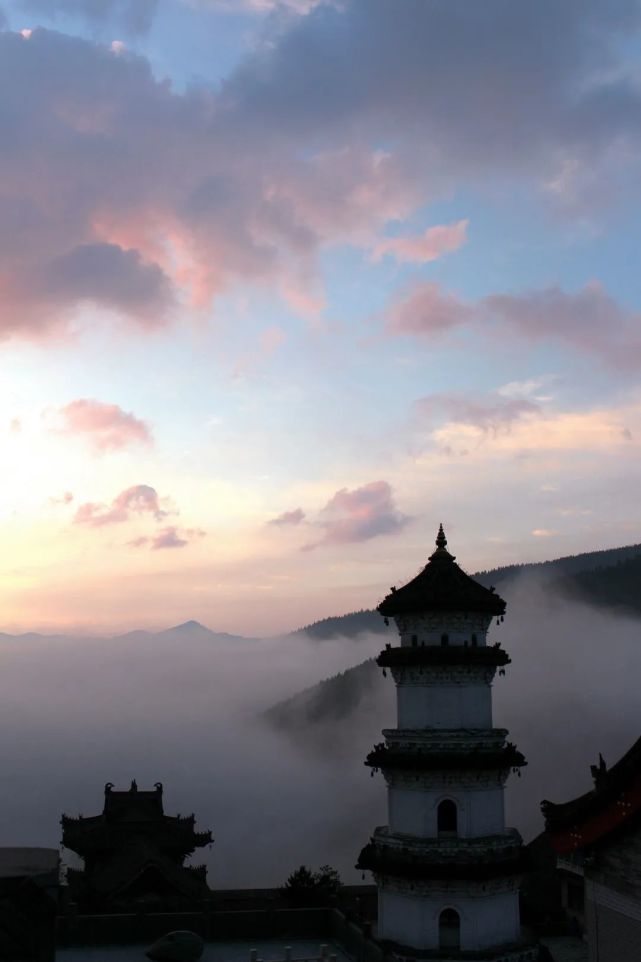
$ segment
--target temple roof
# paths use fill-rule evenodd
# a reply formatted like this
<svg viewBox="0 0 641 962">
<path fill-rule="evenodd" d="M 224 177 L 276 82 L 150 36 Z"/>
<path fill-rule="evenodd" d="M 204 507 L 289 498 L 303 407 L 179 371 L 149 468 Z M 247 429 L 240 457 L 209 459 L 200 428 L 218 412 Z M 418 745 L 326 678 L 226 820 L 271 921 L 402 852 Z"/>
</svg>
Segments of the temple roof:
<svg viewBox="0 0 641 962">
<path fill-rule="evenodd" d="M 115 791 L 111 782 L 105 785 L 104 815 L 111 820 L 136 821 L 143 819 L 159 819 L 163 817 L 163 791 L 161 783 L 156 783 L 153 791 L 142 791 L 138 789 L 136 781 L 133 780 L 128 791 Z"/>
<path fill-rule="evenodd" d="M 447 541 L 441 524 L 436 540 L 437 549 L 430 557 L 428 563 L 415 578 L 399 589 L 393 588 L 377 609 L 382 616 L 393 616 L 407 614 L 417 614 L 430 611 L 456 611 L 485 613 L 493 615 L 503 615 L 507 604 L 491 589 L 487 589 L 469 576 L 455 563 L 455 558 L 447 549 Z"/>
<path fill-rule="evenodd" d="M 210 831 L 200 832 L 195 831 L 195 816 L 169 816 L 163 813 L 162 785 L 157 783 L 153 791 L 139 791 L 134 779 L 128 791 L 114 791 L 111 782 L 105 786 L 104 808 L 102 814 L 85 818 L 81 816 L 75 818 L 63 815 L 61 821 L 63 832 L 63 845 L 82 856 L 100 851 L 107 851 L 132 844 L 126 840 L 136 837 L 154 838 L 160 850 L 186 855 L 211 842 L 212 838 Z"/>
<path fill-rule="evenodd" d="M 599 764 L 591 766 L 594 788 L 590 791 L 564 803 L 556 804 L 544 799 L 541 806 L 553 846 L 558 853 L 570 852 L 601 841 L 615 829 L 641 815 L 641 737 L 628 751 L 610 770 L 599 755 Z"/>
</svg>

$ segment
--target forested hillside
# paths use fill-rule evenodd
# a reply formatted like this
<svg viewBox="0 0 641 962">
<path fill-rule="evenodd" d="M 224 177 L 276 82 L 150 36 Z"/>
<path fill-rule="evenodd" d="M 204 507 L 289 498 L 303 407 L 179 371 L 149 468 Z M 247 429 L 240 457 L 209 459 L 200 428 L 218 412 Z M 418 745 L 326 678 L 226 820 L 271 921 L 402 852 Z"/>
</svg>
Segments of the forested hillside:
<svg viewBox="0 0 641 962">
<path fill-rule="evenodd" d="M 641 544 L 568 556 L 544 562 L 508 566 L 477 572 L 471 576 L 488 587 L 492 585 L 505 591 L 509 583 L 526 574 L 534 574 L 538 580 L 548 583 L 551 589 L 583 598 L 601 606 L 641 611 Z M 386 626 L 382 617 L 374 610 L 361 610 L 340 616 L 323 619 L 302 628 L 292 634 L 304 633 L 310 638 L 321 641 L 336 637 L 354 638 L 365 633 L 394 634 L 395 628 Z"/>
<path fill-rule="evenodd" d="M 336 636 L 353 637 L 365 633 L 386 634 L 393 630 L 385 625 L 384 619 L 374 610 L 361 610 L 340 616 L 326 618 L 303 627 L 293 634 L 304 632 L 307 636 L 316 640 L 327 640 Z"/>
<path fill-rule="evenodd" d="M 588 571 L 582 571 L 554 582 L 555 590 L 586 601 L 594 605 L 641 614 L 641 553 L 636 556 L 619 562 L 617 564 Z"/>
<path fill-rule="evenodd" d="M 546 590 L 557 596 L 582 601 L 597 607 L 641 615 L 641 544 L 627 547 L 566 557 L 535 565 L 512 566 L 474 574 L 476 579 L 487 585 L 495 585 L 509 602 L 510 590 L 521 576 L 533 573 Z M 345 719 L 356 714 L 364 698 L 381 686 L 381 672 L 370 658 L 361 664 L 313 686 L 274 706 L 264 715 L 272 725 L 290 734 L 310 732 L 317 724 Z M 326 619 L 304 629 L 312 637 L 320 640 L 335 637 L 355 637 L 365 631 L 396 634 L 394 627 L 386 628 L 383 618 L 375 611 L 361 611 L 348 615 Z"/>
<path fill-rule="evenodd" d="M 633 558 L 641 557 L 641 543 L 617 548 L 602 550 L 567 556 L 543 562 L 506 566 L 474 573 L 473 577 L 486 586 L 507 581 L 526 573 L 533 573 L 543 580 L 551 580 L 613 566 Z"/>
<path fill-rule="evenodd" d="M 381 671 L 373 658 L 325 680 L 277 704 L 265 712 L 263 717 L 272 726 L 286 733 L 295 740 L 307 741 L 332 723 L 344 721 L 352 717 L 361 707 L 363 700 L 380 686 Z"/>
</svg>

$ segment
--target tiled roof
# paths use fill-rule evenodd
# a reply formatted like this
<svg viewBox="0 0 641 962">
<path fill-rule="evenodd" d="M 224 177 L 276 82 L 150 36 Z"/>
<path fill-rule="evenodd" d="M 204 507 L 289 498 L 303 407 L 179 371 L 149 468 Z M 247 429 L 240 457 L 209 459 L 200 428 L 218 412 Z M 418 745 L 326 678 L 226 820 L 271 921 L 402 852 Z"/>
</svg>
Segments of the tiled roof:
<svg viewBox="0 0 641 962">
<path fill-rule="evenodd" d="M 414 579 L 399 589 L 393 588 L 377 609 L 381 615 L 390 616 L 436 611 L 456 611 L 486 613 L 499 616 L 505 613 L 506 603 L 493 590 L 486 588 L 467 575 L 455 562 L 455 557 L 446 549 L 447 541 L 441 524 L 436 541 L 437 549 L 430 557 L 428 563 Z"/>
<path fill-rule="evenodd" d="M 567 802 L 558 804 L 545 800 L 541 804 L 546 823 L 546 829 L 550 833 L 553 846 L 560 853 L 570 852 L 598 842 L 615 829 L 641 813 L 641 738 L 639 738 L 622 758 L 609 770 L 600 756 L 598 765 L 591 766 L 595 787 L 590 791 Z"/>
</svg>

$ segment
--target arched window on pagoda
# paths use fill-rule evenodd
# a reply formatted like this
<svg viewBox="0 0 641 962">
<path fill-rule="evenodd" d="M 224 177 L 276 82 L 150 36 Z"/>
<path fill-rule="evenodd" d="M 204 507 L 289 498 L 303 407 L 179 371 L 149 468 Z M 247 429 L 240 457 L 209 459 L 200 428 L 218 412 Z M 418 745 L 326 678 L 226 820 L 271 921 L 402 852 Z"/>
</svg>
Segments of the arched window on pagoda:
<svg viewBox="0 0 641 962">
<path fill-rule="evenodd" d="M 445 646 L 449 645 L 449 635 L 447 634 L 442 634 L 441 637 L 441 646 Z"/>
<path fill-rule="evenodd" d="M 458 812 L 456 803 L 450 799 L 445 799 L 439 803 L 437 811 L 437 833 L 439 837 L 455 837 L 458 833 Z"/>
<path fill-rule="evenodd" d="M 477 646 L 478 644 L 477 634 L 472 634 L 471 639 L 472 646 Z"/>
<path fill-rule="evenodd" d="M 458 912 L 451 908 L 447 908 L 440 913 L 439 920 L 439 950 L 450 949 L 460 950 L 460 918 Z"/>
</svg>

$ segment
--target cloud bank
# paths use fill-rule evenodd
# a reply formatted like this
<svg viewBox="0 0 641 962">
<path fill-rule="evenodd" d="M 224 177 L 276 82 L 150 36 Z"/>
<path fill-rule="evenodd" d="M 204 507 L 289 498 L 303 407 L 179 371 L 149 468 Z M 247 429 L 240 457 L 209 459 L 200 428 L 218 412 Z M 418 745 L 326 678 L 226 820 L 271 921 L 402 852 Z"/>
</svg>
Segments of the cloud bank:
<svg viewBox="0 0 641 962">
<path fill-rule="evenodd" d="M 289 3 L 307 15 L 279 20 L 217 91 L 202 86 L 182 94 L 155 77 L 144 58 L 38 28 L 27 37 L 5 31 L 0 36 L 0 100 L 8 149 L 3 153 L 0 204 L 0 332 L 31 338 L 70 324 L 76 311 L 87 306 L 152 328 L 180 314 L 181 308 L 208 310 L 216 296 L 240 283 L 268 282 L 302 305 L 317 281 L 317 256 L 327 245 L 353 243 L 411 262 L 423 262 L 462 240 L 461 223 L 444 234 L 380 240 L 382 229 L 465 182 L 469 189 L 485 189 L 504 177 L 579 211 L 603 201 L 604 185 L 629 186 L 639 175 L 641 97 L 618 42 L 640 31 L 641 10 L 633 0 L 573 0 L 518 4 L 495 0 L 472 6 L 464 0 L 404 0 L 353 0 L 343 3 Z M 82 14 L 94 21 L 115 16 L 139 31 L 147 25 L 154 3 L 110 0 L 47 0 L 47 10 Z M 461 306 L 435 292 L 421 292 L 438 303 L 423 306 L 440 330 L 460 322 Z M 487 306 L 519 323 L 513 304 L 497 301 Z M 412 325 L 409 309 L 393 322 L 400 331 Z"/>
<path fill-rule="evenodd" d="M 555 341 L 581 354 L 595 356 L 602 364 L 617 370 L 630 373 L 637 371 L 641 362 L 641 313 L 623 308 L 595 281 L 576 292 L 568 292 L 556 287 L 516 294 L 497 293 L 487 296 L 472 304 L 463 302 L 453 293 L 445 291 L 435 282 L 416 282 L 408 294 L 399 297 L 387 310 L 384 329 L 388 335 L 409 335 L 428 340 L 468 327 L 491 338 L 523 338 L 533 341 Z"/>
<path fill-rule="evenodd" d="M 325 727 L 324 738 L 299 730 L 299 748 L 261 724 L 260 713 L 277 702 L 380 651 L 382 638 L 340 639 L 315 644 L 301 636 L 250 641 L 175 631 L 106 640 L 32 636 L 0 639 L 3 670 L 0 674 L 0 740 L 6 787 L 0 831 L 0 845 L 59 845 L 61 813 L 90 815 L 100 811 L 105 781 L 127 788 L 133 776 L 143 788 L 162 780 L 168 813 L 195 812 L 199 827 L 212 829 L 217 843 L 195 857 L 208 863 L 211 887 L 279 885 L 296 865 L 330 862 L 351 882 L 361 881 L 352 865 L 373 826 L 385 823 L 386 794 L 383 777 L 371 778 L 362 762 L 383 728 L 395 724 L 394 683 L 377 672 L 373 688 L 352 717 Z M 528 840 L 543 828 L 538 802 L 545 797 L 561 802 L 591 788 L 589 768 L 601 751 L 610 767 L 638 736 L 641 719 L 638 690 L 641 656 L 638 621 L 571 602 L 559 602 L 526 581 L 509 593 L 506 623 L 493 630 L 512 658 L 506 677 L 497 678 L 493 692 L 495 722 L 505 728 L 529 761 L 522 778 L 509 777 L 506 795 L 507 818 Z"/>
<path fill-rule="evenodd" d="M 502 431 L 509 431 L 513 423 L 524 417 L 540 415 L 541 411 L 540 405 L 527 399 L 505 398 L 498 395 L 484 398 L 460 394 L 436 394 L 417 400 L 415 407 L 419 418 L 429 425 L 444 421 L 474 427 L 483 433 L 495 436 Z"/>
</svg>

